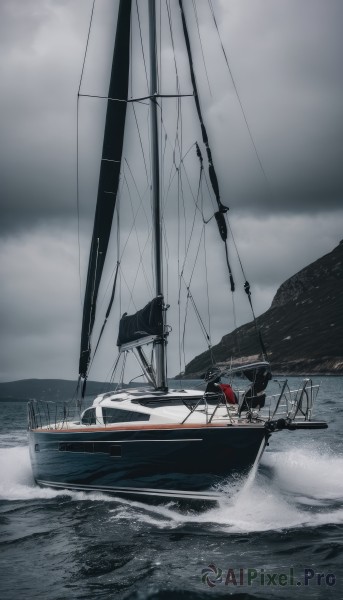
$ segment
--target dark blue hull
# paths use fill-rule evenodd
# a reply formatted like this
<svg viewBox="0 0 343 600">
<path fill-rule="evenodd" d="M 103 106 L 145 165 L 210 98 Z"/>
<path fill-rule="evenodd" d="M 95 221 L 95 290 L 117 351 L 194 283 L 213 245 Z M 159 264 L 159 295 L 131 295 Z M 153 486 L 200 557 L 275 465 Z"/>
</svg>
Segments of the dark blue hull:
<svg viewBox="0 0 343 600">
<path fill-rule="evenodd" d="M 99 490 L 118 494 L 133 495 L 156 495 L 166 497 L 201 497 L 234 473 L 246 472 L 253 464 L 259 452 L 263 448 L 268 435 L 264 427 L 258 424 L 243 425 L 223 427 L 190 427 L 192 428 L 117 430 L 108 428 L 100 430 L 75 431 L 37 430 L 29 431 L 30 452 L 34 478 L 38 484 L 80 490 Z"/>
</svg>

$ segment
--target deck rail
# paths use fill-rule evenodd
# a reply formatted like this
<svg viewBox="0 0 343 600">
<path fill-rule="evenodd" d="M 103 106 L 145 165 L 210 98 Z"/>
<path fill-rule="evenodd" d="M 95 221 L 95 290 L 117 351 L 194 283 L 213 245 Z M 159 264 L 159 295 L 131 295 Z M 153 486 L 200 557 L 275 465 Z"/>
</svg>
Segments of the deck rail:
<svg viewBox="0 0 343 600">
<path fill-rule="evenodd" d="M 28 416 L 28 427 L 30 430 L 35 429 L 61 429 L 67 427 L 69 422 L 75 419 L 75 406 L 69 401 L 60 402 L 45 400 L 38 400 L 34 399 L 29 401 L 27 406 Z"/>
</svg>

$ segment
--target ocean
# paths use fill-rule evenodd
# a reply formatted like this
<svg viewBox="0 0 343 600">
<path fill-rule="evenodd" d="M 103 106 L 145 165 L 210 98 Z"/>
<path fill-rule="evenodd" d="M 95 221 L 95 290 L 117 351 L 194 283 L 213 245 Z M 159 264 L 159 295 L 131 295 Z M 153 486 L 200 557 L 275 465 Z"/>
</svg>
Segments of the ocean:
<svg viewBox="0 0 343 600">
<path fill-rule="evenodd" d="M 273 435 L 256 473 L 247 480 L 236 479 L 223 487 L 219 504 L 199 511 L 170 502 L 155 506 L 94 493 L 57 491 L 36 487 L 32 478 L 27 442 L 25 402 L 0 402 L 0 508 L 1 530 L 0 553 L 0 596 L 2 600 L 41 599 L 48 600 L 82 599 L 169 600 L 227 598 L 245 600 L 259 598 L 343 599 L 343 435 L 343 377 L 323 377 L 314 417 L 327 420 L 330 429 L 318 431 L 279 432 Z"/>
</svg>

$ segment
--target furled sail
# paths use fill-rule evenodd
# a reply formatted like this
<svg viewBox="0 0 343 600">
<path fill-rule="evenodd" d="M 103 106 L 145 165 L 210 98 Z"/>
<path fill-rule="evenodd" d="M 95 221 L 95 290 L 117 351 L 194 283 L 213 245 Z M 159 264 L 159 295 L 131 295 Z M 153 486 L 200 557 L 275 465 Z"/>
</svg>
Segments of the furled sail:
<svg viewBox="0 0 343 600">
<path fill-rule="evenodd" d="M 97 297 L 108 246 L 118 189 L 124 138 L 124 132 L 128 92 L 130 51 L 131 0 L 120 0 L 111 74 L 108 97 L 106 118 L 96 211 L 89 260 L 84 302 L 79 365 L 79 376 L 86 379 L 91 353 L 91 336 L 95 318 Z"/>
<path fill-rule="evenodd" d="M 124 314 L 120 321 L 117 345 L 120 346 L 124 344 L 137 341 L 143 337 L 152 336 L 162 336 L 164 331 L 163 322 L 163 298 L 160 296 L 155 298 L 142 309 L 138 311 L 133 315 Z"/>
</svg>

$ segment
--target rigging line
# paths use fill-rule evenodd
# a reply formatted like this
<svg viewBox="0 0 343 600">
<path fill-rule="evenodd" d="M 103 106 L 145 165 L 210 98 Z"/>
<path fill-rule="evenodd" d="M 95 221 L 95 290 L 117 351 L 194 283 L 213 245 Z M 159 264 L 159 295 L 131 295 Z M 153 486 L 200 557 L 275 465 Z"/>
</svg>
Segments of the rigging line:
<svg viewBox="0 0 343 600">
<path fill-rule="evenodd" d="M 190 286 L 194 273 L 200 250 L 201 243 L 204 233 L 205 225 L 203 225 L 201 234 L 200 238 L 196 255 L 194 262 L 193 267 L 189 281 L 189 286 Z"/>
<path fill-rule="evenodd" d="M 239 337 L 237 333 L 237 320 L 236 315 L 235 300 L 235 296 L 233 292 L 232 294 L 232 300 L 233 312 L 234 328 L 234 332 L 233 330 L 235 340 L 237 347 L 238 355 L 241 352 L 240 345 Z"/>
<path fill-rule="evenodd" d="M 252 144 L 260 167 L 263 175 L 265 179 L 269 192 L 271 192 L 271 186 L 268 177 L 264 168 L 251 131 L 244 108 L 233 75 L 223 43 L 215 15 L 212 3 L 212 0 L 208 0 L 209 5 L 210 9 L 217 32 L 223 53 L 227 66 L 234 89 L 236 95 L 240 106 L 250 139 Z"/>
<path fill-rule="evenodd" d="M 130 20 L 130 37 L 129 41 L 130 45 L 130 55 L 132 58 L 133 54 L 133 33 L 132 28 L 133 30 L 132 23 L 132 11 L 131 9 Z M 131 64 L 131 69 L 129 66 L 129 80 L 130 78 L 129 88 L 131 91 L 131 97 L 133 94 L 133 69 Z"/>
<path fill-rule="evenodd" d="M 177 165 L 175 161 L 175 157 L 173 157 L 173 164 L 171 167 L 168 185 L 168 187 L 165 193 L 165 198 L 164 205 L 166 204 L 169 194 L 171 186 L 176 175 L 182 170 L 180 168 L 182 165 L 185 171 L 185 167 L 182 164 L 183 159 L 180 159 L 180 161 L 178 165 Z M 191 193 L 193 196 L 194 203 L 196 204 L 196 202 L 191 186 L 187 173 L 186 174 Z M 191 145 L 191 146 L 187 152 L 184 157 L 185 158 L 190 151 L 194 146 L 196 142 Z M 173 168 L 175 168 L 175 170 L 173 173 Z"/>
<path fill-rule="evenodd" d="M 120 276 L 122 277 L 125 284 L 130 298 L 127 310 L 127 313 L 131 304 L 132 303 L 136 312 L 137 312 L 138 309 L 135 303 L 133 298 L 133 294 L 131 289 L 125 277 L 123 270 L 120 264 Z M 122 313 L 122 308 L 121 311 Z"/>
<path fill-rule="evenodd" d="M 190 279 L 189 280 L 189 284 L 186 283 L 183 273 L 181 273 L 180 278 L 184 283 L 187 290 L 187 298 L 185 319 L 184 323 L 183 336 L 183 352 L 184 350 L 184 344 L 185 334 L 186 320 L 188 309 L 188 299 L 192 300 L 191 301 L 201 329 L 206 341 L 209 350 L 211 355 L 211 359 L 213 363 L 213 358 L 211 346 L 211 339 L 210 335 L 207 331 L 206 327 L 201 316 L 191 292 L 190 287 L 198 257 L 200 249 L 202 238 L 205 232 L 205 225 L 203 225 L 202 231 L 194 264 Z M 184 359 L 185 362 L 185 356 Z"/>
<path fill-rule="evenodd" d="M 196 209 L 194 212 L 194 216 L 192 224 L 191 231 L 189 237 L 188 244 L 186 250 L 184 259 L 181 271 L 181 275 L 183 274 L 185 267 L 189 251 L 192 240 L 196 217 Z"/>
<path fill-rule="evenodd" d="M 123 383 L 125 371 L 126 362 L 128 353 L 127 351 L 125 352 L 124 353 L 122 367 L 120 375 L 120 379 L 118 383 L 120 388 L 121 388 Z"/>
<path fill-rule="evenodd" d="M 200 190 L 201 200 L 201 211 L 202 215 L 204 215 L 204 199 L 203 188 L 203 184 L 202 182 Z M 206 221 L 203 216 L 203 219 L 206 225 Z M 204 170 L 203 173 L 204 175 Z"/>
<path fill-rule="evenodd" d="M 178 288 L 178 334 L 179 356 L 179 362 L 180 374 L 185 366 L 186 362 L 184 340 L 184 332 L 181 337 L 181 291 L 180 268 L 180 248 L 181 242 L 180 219 L 181 183 L 181 174 L 180 167 L 176 163 L 176 152 L 178 148 L 180 158 L 182 155 L 182 117 L 180 96 L 176 100 L 176 123 L 174 141 L 172 148 L 173 156 L 173 163 L 171 166 L 168 187 L 166 197 L 167 201 L 174 177 L 177 176 L 177 193 L 178 227 L 178 277 L 179 283 Z M 172 46 L 176 83 L 176 89 L 180 94 L 180 84 L 178 68 L 176 57 L 172 18 L 171 7 L 170 0 L 167 0 L 167 8 L 169 27 Z M 173 175 L 173 164 L 175 168 Z M 188 310 L 186 304 L 186 315 Z"/>
<path fill-rule="evenodd" d="M 140 146 L 142 151 L 143 160 L 147 183 L 149 185 L 148 167 L 146 163 L 144 151 L 142 138 L 141 133 L 138 122 L 135 105 L 133 104 L 132 106 L 137 128 Z"/>
<path fill-rule="evenodd" d="M 149 227 L 149 220 L 144 206 L 143 199 L 142 195 L 140 193 L 135 179 L 127 159 L 126 158 L 124 159 L 127 166 L 132 179 L 137 193 L 139 200 L 140 198 L 140 203 L 138 209 L 139 209 L 142 207 L 148 225 Z"/>
<path fill-rule="evenodd" d="M 179 97 L 177 101 L 178 106 L 179 118 L 180 123 L 179 127 L 180 131 L 180 137 L 178 133 L 178 135 L 177 142 L 178 140 L 179 153 L 181 157 L 183 154 L 183 118 L 181 108 L 181 100 Z"/>
<path fill-rule="evenodd" d="M 183 363 L 186 368 L 186 360 L 185 345 L 186 327 L 188 311 L 189 301 L 189 294 L 187 294 L 186 304 L 185 311 L 184 321 L 183 325 L 182 344 L 182 348 L 181 346 L 183 357 Z"/>
<path fill-rule="evenodd" d="M 252 314 L 254 322 L 255 329 L 258 337 L 262 352 L 262 356 L 267 356 L 267 352 L 265 347 L 260 328 L 258 326 L 253 306 L 251 290 L 250 289 L 250 285 L 246 277 L 243 266 L 240 256 L 230 224 L 227 218 L 227 223 L 234 245 L 237 255 L 243 276 L 245 280 L 244 287 L 244 291 L 246 292 L 251 309 Z"/>
<path fill-rule="evenodd" d="M 178 334 L 179 356 L 179 362 L 180 374 L 182 370 L 182 349 L 181 326 L 181 291 L 180 268 L 180 237 L 181 239 L 180 230 L 180 173 L 177 169 L 177 222 L 178 226 L 177 231 L 177 258 L 178 282 Z"/>
<path fill-rule="evenodd" d="M 197 211 L 198 211 L 202 214 L 200 209 L 198 205 L 200 184 L 201 178 L 200 174 L 200 178 L 197 195 L 197 199 L 195 199 L 192 188 L 191 187 L 190 182 L 187 175 L 188 184 L 194 201 L 195 208 L 192 225 L 187 245 L 186 236 L 187 238 L 186 227 L 185 230 L 185 254 L 183 263 L 181 273 L 183 273 L 187 258 L 189 249 L 192 239 L 195 223 Z M 186 216 L 184 198 L 182 182 L 181 170 L 178 169 L 179 178 L 178 179 L 181 183 L 181 187 L 182 191 L 181 193 L 183 201 L 184 211 L 184 222 L 186 225 Z M 201 220 L 205 223 L 204 219 Z M 179 218 L 178 220 L 178 226 L 179 224 Z M 165 202 L 167 202 L 167 197 Z"/>
<path fill-rule="evenodd" d="M 187 284 L 183 276 L 184 275 L 181 275 L 181 279 L 182 279 L 185 285 L 187 292 L 187 301 L 189 298 L 192 304 L 196 315 L 198 319 L 199 324 L 208 346 L 209 348 L 210 338 L 205 325 L 200 313 L 199 309 L 198 309 L 193 296 L 190 289 L 190 285 L 187 285 Z"/>
<path fill-rule="evenodd" d="M 195 13 L 195 17 L 200 45 L 203 63 L 209 90 L 211 97 L 212 93 L 208 75 L 204 53 L 203 48 L 200 32 L 199 22 L 197 10 L 195 0 L 192 0 L 194 13 Z"/>
<path fill-rule="evenodd" d="M 164 138 L 163 151 L 161 146 L 161 150 L 162 156 L 163 174 L 164 172 L 165 161 L 167 146 L 167 140 L 168 138 L 167 133 L 165 133 Z M 164 187 L 164 185 L 162 185 L 162 190 Z M 163 125 L 163 122 L 161 118 L 162 123 Z M 164 177 L 163 180 L 164 182 Z"/>
<path fill-rule="evenodd" d="M 149 100 L 159 98 L 163 99 L 164 98 L 174 98 L 193 97 L 194 95 L 193 93 L 185 94 L 166 94 L 154 93 L 154 94 L 136 98 L 129 98 L 123 99 L 119 98 L 115 98 L 107 96 L 92 94 L 81 94 L 80 92 L 79 97 L 88 98 L 99 99 L 103 99 L 112 102 L 127 103 L 125 104 L 136 103 L 140 103 L 144 104 L 148 106 L 149 104 L 144 100 Z"/>
<path fill-rule="evenodd" d="M 174 65 L 176 78 L 176 88 L 179 95 L 177 99 L 177 115 L 175 132 L 174 149 L 174 156 L 175 158 L 175 153 L 177 146 L 179 151 L 180 156 L 182 156 L 182 117 L 180 99 L 180 84 L 178 71 L 176 58 L 175 45 L 173 31 L 172 19 L 172 15 L 170 7 L 170 0 L 168 0 L 167 5 L 168 19 L 171 39 L 173 52 Z M 179 138 L 179 132 L 181 126 L 181 135 Z"/>
<path fill-rule="evenodd" d="M 117 196 L 116 208 L 115 208 L 117 215 L 117 258 L 120 252 L 119 241 L 120 237 L 119 220 L 119 208 L 120 194 L 123 192 L 120 189 Z M 106 296 L 110 286 L 116 270 L 116 265 L 112 270 L 112 271 L 109 277 L 99 305 L 98 306 L 98 310 L 101 309 L 106 299 Z M 120 177 L 120 187 L 123 188 L 124 183 L 122 177 Z M 117 260 L 119 263 L 119 258 Z"/>
<path fill-rule="evenodd" d="M 136 0 L 136 7 L 138 19 L 139 32 L 143 59 L 145 73 L 147 88 L 147 90 L 149 90 L 149 86 L 147 70 L 143 43 L 143 39 L 142 34 L 140 17 L 138 5 L 138 0 Z"/>
<path fill-rule="evenodd" d="M 136 223 L 138 215 L 139 212 L 142 204 L 142 199 L 139 195 L 141 201 L 138 207 L 137 206 L 136 215 L 134 212 L 132 202 L 131 194 L 129 188 L 127 179 L 125 175 L 125 173 L 123 176 L 128 192 L 130 199 L 131 206 L 133 217 L 133 221 L 129 232 L 126 238 L 120 257 L 120 261 L 122 260 L 125 250 L 134 228 L 136 229 Z M 144 193 L 149 189 L 147 187 Z M 147 218 L 146 215 L 144 208 L 145 217 Z"/>
<path fill-rule="evenodd" d="M 185 266 L 188 254 L 192 239 L 194 230 L 196 217 L 197 213 L 197 210 L 199 210 L 198 205 L 197 207 L 198 197 L 197 199 L 196 205 L 195 207 L 193 221 L 190 234 L 189 237 L 188 245 L 186 251 L 183 264 L 181 273 L 185 272 L 184 271 Z M 199 185 L 200 187 L 201 177 L 201 172 L 200 175 Z M 198 195 L 199 197 L 199 187 L 198 189 Z"/>
<path fill-rule="evenodd" d="M 82 307 L 82 291 L 81 268 L 81 259 L 80 236 L 80 201 L 79 178 L 79 96 L 77 96 L 76 125 L 76 197 L 77 219 L 77 230 L 78 252 L 78 264 L 79 284 L 80 304 Z"/>
<path fill-rule="evenodd" d="M 207 263 L 208 265 L 207 257 L 206 236 L 206 229 L 204 229 L 204 235 L 203 239 L 204 245 L 204 264 L 205 268 L 206 290 L 207 299 L 208 325 L 208 331 L 211 347 L 211 358 L 213 364 L 212 348 L 211 337 L 211 323 L 210 302 L 209 285 L 208 276 L 208 272 Z"/>
<path fill-rule="evenodd" d="M 177 167 L 175 159 L 175 140 L 174 143 L 174 147 L 172 144 L 169 138 L 162 114 L 162 108 L 161 111 L 161 131 L 163 128 L 165 138 L 164 136 L 165 143 L 164 141 L 163 159 L 164 161 L 166 151 L 167 149 L 167 141 L 169 145 L 171 150 L 173 159 L 171 163 L 169 176 L 168 181 L 167 194 L 168 194 L 173 178 L 173 168 L 177 169 Z M 161 137 L 162 135 L 162 130 L 161 132 Z"/>
<path fill-rule="evenodd" d="M 173 146 L 172 149 L 172 159 L 169 172 L 168 183 L 167 187 L 164 193 L 165 201 L 166 202 L 169 195 L 170 189 L 174 178 L 177 173 L 178 169 L 175 162 L 175 144 L 173 149 Z M 168 141 L 170 140 L 167 137 Z"/>
<path fill-rule="evenodd" d="M 236 243 L 230 223 L 229 219 L 227 217 L 227 225 L 229 229 L 232 240 L 234 245 L 239 262 L 243 276 L 245 280 L 247 279 L 244 270 L 240 255 Z"/>
<path fill-rule="evenodd" d="M 162 221 L 163 234 L 164 244 L 164 251 L 166 259 L 164 267 L 166 270 L 165 276 L 166 282 L 166 287 L 164 292 L 164 296 L 166 301 L 166 303 L 168 303 L 169 291 L 169 261 L 170 253 L 167 235 L 167 232 L 164 219 Z"/>
<path fill-rule="evenodd" d="M 198 206 L 197 205 L 197 200 L 195 196 L 190 182 L 189 177 L 184 165 L 183 160 L 182 160 L 180 164 L 180 167 L 184 167 L 183 168 L 186 178 L 189 188 L 193 201 L 196 207 L 200 210 Z"/>
<path fill-rule="evenodd" d="M 164 217 L 165 212 L 166 202 L 161 202 L 161 224 L 163 232 L 162 238 L 163 240 L 163 248 L 165 259 L 163 262 L 163 269 L 166 270 L 165 274 L 166 286 L 164 290 L 164 296 L 168 303 L 169 289 L 169 248 L 166 229 Z M 166 141 L 167 143 L 166 134 L 165 137 L 164 149 L 162 152 L 162 132 L 163 116 L 162 118 L 163 108 L 162 102 L 161 100 L 160 115 L 160 142 L 159 146 L 160 154 L 160 163 L 161 167 L 160 182 L 161 198 L 163 197 L 163 193 L 165 177 L 165 159 Z"/>
<path fill-rule="evenodd" d="M 136 215 L 134 215 L 134 219 L 129 232 L 128 233 L 124 244 L 121 253 L 120 258 L 120 262 L 122 261 L 123 255 L 126 249 L 126 247 L 131 236 L 133 230 L 135 226 L 135 223 L 137 219 L 140 208 L 140 205 L 137 209 Z M 150 188 L 147 188 L 144 193 L 149 189 Z M 150 236 L 150 232 L 149 231 L 148 237 Z"/>
<path fill-rule="evenodd" d="M 164 124 L 163 113 L 163 101 L 162 99 L 159 113 L 160 115 L 160 143 L 159 147 L 160 153 L 161 177 L 160 177 L 161 203 L 161 222 L 163 230 L 164 254 L 166 259 L 163 263 L 163 267 L 166 271 L 164 275 L 164 278 L 166 282 L 166 286 L 164 292 L 165 299 L 168 303 L 169 291 L 169 247 L 167 233 L 164 218 L 167 201 L 167 196 L 165 192 L 166 166 L 166 162 L 165 158 L 167 149 L 167 143 L 169 140 Z M 164 132 L 164 145 L 162 141 L 163 130 Z"/>
<path fill-rule="evenodd" d="M 173 150 L 173 163 L 171 166 L 171 173 L 173 165 L 178 169 L 180 165 L 176 165 L 176 155 L 178 151 L 179 161 L 182 154 L 182 117 L 180 99 L 178 99 L 176 103 L 176 124 L 174 141 Z"/>
<path fill-rule="evenodd" d="M 171 142 L 163 119 L 162 120 L 163 129 L 167 138 L 171 151 L 172 149 L 173 155 L 173 164 L 176 168 L 177 166 L 175 156 L 175 151 L 178 139 L 178 135 L 177 135 L 179 127 L 179 114 L 177 117 L 176 129 L 176 133 L 174 141 L 174 146 Z M 182 154 L 180 147 L 179 148 L 180 155 L 179 164 L 180 165 L 181 160 L 184 159 L 191 150 L 196 143 L 197 142 L 193 142 L 183 157 Z"/>
<path fill-rule="evenodd" d="M 157 89 L 162 89 L 162 84 L 163 86 L 162 79 L 162 7 L 161 3 L 158 3 L 159 13 L 159 50 L 157 58 L 157 67 L 158 85 Z"/>
<path fill-rule="evenodd" d="M 117 261 L 116 268 L 115 276 L 114 280 L 110 299 L 107 309 L 104 321 L 98 337 L 97 343 L 94 351 L 93 354 L 89 368 L 89 371 L 91 368 L 94 360 L 104 331 L 107 324 L 108 320 L 112 307 L 115 295 L 118 275 L 120 263 L 118 262 Z"/>
<path fill-rule="evenodd" d="M 184 252 L 186 251 L 187 243 L 187 239 L 186 223 L 187 225 L 186 213 L 185 198 L 183 188 L 182 174 L 181 176 L 180 179 L 180 189 L 182 202 L 183 212 L 183 222 L 185 223 L 184 232 Z"/>
<path fill-rule="evenodd" d="M 178 71 L 176 58 L 175 49 L 174 38 L 173 34 L 172 21 L 170 5 L 170 0 L 167 0 L 166 4 L 168 17 L 169 27 L 170 33 L 173 52 L 173 56 L 175 72 L 176 80 L 176 88 L 179 93 L 180 93 L 180 88 Z"/>
<path fill-rule="evenodd" d="M 196 206 L 197 210 L 201 213 L 203 222 L 205 222 L 203 211 L 203 203 L 202 184 L 203 170 L 203 166 L 201 165 L 199 178 L 197 194 Z M 199 197 L 201 201 L 201 209 L 199 206 Z"/>
<path fill-rule="evenodd" d="M 78 90 L 78 96 L 80 93 L 80 91 L 82 83 L 85 65 L 88 49 L 92 24 L 94 11 L 95 5 L 95 0 L 93 0 L 93 1 L 90 20 L 87 38 L 85 51 L 83 61 L 82 67 L 80 80 Z"/>
<path fill-rule="evenodd" d="M 233 277 L 233 275 L 231 267 L 229 260 L 229 256 L 228 249 L 227 239 L 224 240 L 225 249 L 226 261 L 229 273 L 229 278 L 230 282 L 231 292 L 234 292 L 235 290 L 235 285 Z M 249 295 L 248 291 L 245 292 Z"/>
<path fill-rule="evenodd" d="M 136 272 L 133 284 L 132 293 L 134 290 L 140 268 L 141 265 L 145 281 L 150 293 L 152 294 L 152 288 L 148 279 L 146 271 L 143 264 L 143 254 L 141 248 L 137 229 L 136 224 L 136 220 L 133 207 L 132 198 L 127 179 L 124 172 L 124 179 L 126 184 L 131 206 L 132 214 L 134 218 L 134 223 L 133 228 L 134 226 L 136 236 L 137 244 L 139 251 L 140 258 Z M 136 216 L 137 216 L 139 210 L 141 205 L 140 205 L 137 211 Z M 147 240 L 144 247 L 145 250 L 147 244 Z M 150 235 L 149 233 L 148 238 L 149 240 Z"/>
<path fill-rule="evenodd" d="M 187 156 L 191 150 L 196 144 L 196 142 L 193 142 L 183 157 L 181 157 L 179 162 L 177 165 L 175 159 L 175 155 L 173 155 L 173 164 L 171 167 L 170 175 L 166 195 L 167 197 L 169 194 L 170 188 L 174 178 L 176 175 L 180 170 L 180 169 L 182 165 L 185 171 L 186 172 L 184 165 L 182 164 L 184 160 Z M 186 174 L 188 181 L 191 193 L 192 193 L 195 204 L 196 203 L 195 199 L 187 173 Z M 169 143 L 172 148 L 171 143 L 168 138 Z M 165 132 L 166 130 L 163 124 L 164 130 Z M 174 173 L 173 171 L 173 166 L 175 169 Z M 166 135 L 168 135 L 167 132 Z"/>
<path fill-rule="evenodd" d="M 151 145 L 150 124 L 150 106 L 148 107 L 147 116 L 147 123 L 146 121 L 147 128 L 146 128 L 148 140 L 148 150 L 149 166 L 149 170 L 150 180 L 148 180 L 148 186 L 151 192 L 152 186 L 152 166 Z"/>
<path fill-rule="evenodd" d="M 196 304 L 194 300 L 194 298 L 189 289 L 190 299 L 191 301 L 195 312 L 197 317 L 204 336 L 206 341 L 208 345 L 209 348 L 210 346 L 210 338 L 202 318 Z"/>
<path fill-rule="evenodd" d="M 114 379 L 118 364 L 121 357 L 121 353 L 119 352 L 116 358 L 113 366 L 112 371 L 110 376 L 108 376 L 109 381 L 109 385 L 110 384 L 114 383 Z"/>
<path fill-rule="evenodd" d="M 82 307 L 82 292 L 81 269 L 81 259 L 80 236 L 80 201 L 79 178 L 79 104 L 80 92 L 82 83 L 89 43 L 90 35 L 92 24 L 95 4 L 95 0 L 93 0 L 90 19 L 87 37 L 85 50 L 78 89 L 77 99 L 76 132 L 76 193 L 77 215 L 77 225 L 78 247 L 78 259 L 79 279 L 80 303 Z"/>
</svg>

